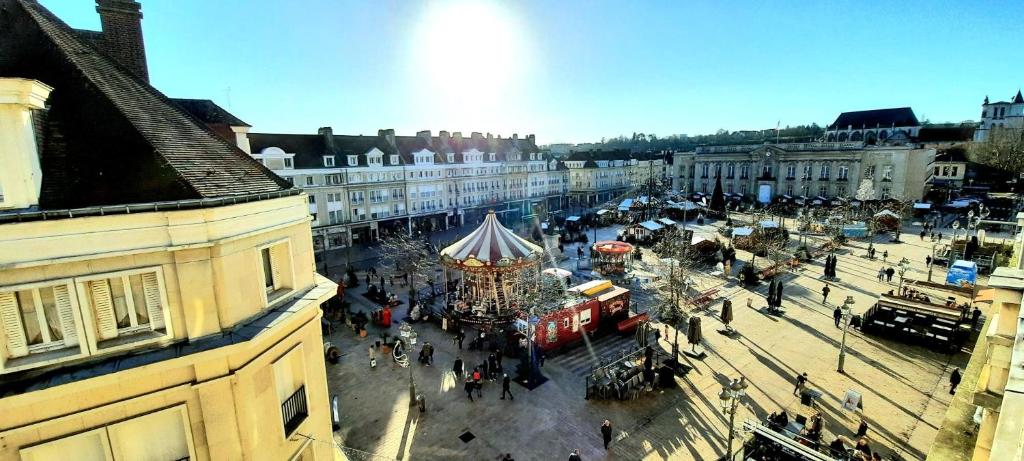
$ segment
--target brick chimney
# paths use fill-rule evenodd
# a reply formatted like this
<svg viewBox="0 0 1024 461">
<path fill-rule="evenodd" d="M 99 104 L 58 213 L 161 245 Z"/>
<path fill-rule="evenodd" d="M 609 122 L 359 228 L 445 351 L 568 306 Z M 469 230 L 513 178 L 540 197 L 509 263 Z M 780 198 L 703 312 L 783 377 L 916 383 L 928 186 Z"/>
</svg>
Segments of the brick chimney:
<svg viewBox="0 0 1024 461">
<path fill-rule="evenodd" d="M 381 129 L 377 131 L 379 137 L 383 137 L 386 141 L 388 145 L 396 149 L 397 149 L 395 134 L 395 129 Z"/>
<path fill-rule="evenodd" d="M 96 0 L 97 10 L 101 18 L 102 35 L 97 45 L 107 54 L 144 81 L 149 82 L 148 69 L 141 26 L 142 15 L 141 6 L 136 0 Z"/>
<path fill-rule="evenodd" d="M 445 130 L 443 130 L 439 132 L 439 138 L 442 144 L 442 145 L 446 145 L 449 143 L 450 137 L 449 132 Z"/>
<path fill-rule="evenodd" d="M 429 130 L 423 130 L 418 132 L 417 133 L 417 137 L 421 138 L 429 147 L 430 145 L 432 140 L 431 131 Z"/>
<path fill-rule="evenodd" d="M 455 142 L 461 144 L 462 142 L 462 136 L 461 132 L 454 132 L 453 135 L 452 135 Z"/>
<path fill-rule="evenodd" d="M 530 144 L 536 145 L 535 139 L 535 135 L 534 134 L 530 134 L 526 136 L 526 138 Z"/>
<path fill-rule="evenodd" d="M 325 147 L 325 153 L 330 154 L 337 154 L 337 148 L 336 146 L 332 127 L 320 127 L 317 133 L 323 138 L 323 142 Z"/>
</svg>

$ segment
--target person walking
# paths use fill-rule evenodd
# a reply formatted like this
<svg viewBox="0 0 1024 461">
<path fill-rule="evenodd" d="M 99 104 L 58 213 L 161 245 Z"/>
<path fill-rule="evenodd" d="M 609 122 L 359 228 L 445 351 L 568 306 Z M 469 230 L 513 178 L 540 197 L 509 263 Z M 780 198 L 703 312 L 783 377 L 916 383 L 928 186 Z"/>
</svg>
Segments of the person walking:
<svg viewBox="0 0 1024 461">
<path fill-rule="evenodd" d="M 950 393 L 951 395 L 955 394 L 955 391 L 958 385 L 961 381 L 961 375 L 960 371 L 957 366 L 952 372 L 949 379 L 950 389 Z"/>
<path fill-rule="evenodd" d="M 982 312 L 977 306 L 975 306 L 972 312 L 972 329 L 977 329 L 979 320 L 981 316 Z"/>
<path fill-rule="evenodd" d="M 926 267 L 930 267 L 932 263 L 933 260 L 931 256 L 929 255 L 927 256 L 926 257 Z"/>
<path fill-rule="evenodd" d="M 892 278 L 895 273 L 895 271 L 892 267 L 888 267 L 885 272 L 887 280 L 887 282 L 891 283 L 892 282 Z"/>
<path fill-rule="evenodd" d="M 936 234 L 937 240 L 937 242 L 941 242 L 942 238 L 942 233 L 940 232 Z"/>
<path fill-rule="evenodd" d="M 454 375 L 456 379 L 461 379 L 464 375 L 464 363 L 461 357 L 457 357 L 454 362 L 452 370 Z"/>
<path fill-rule="evenodd" d="M 497 359 L 494 353 L 491 353 L 487 360 L 487 365 L 488 363 L 487 369 L 489 372 L 489 378 L 492 382 L 497 375 L 498 371 Z"/>
<path fill-rule="evenodd" d="M 834 309 L 833 314 L 835 326 L 837 328 L 841 327 L 840 326 L 840 322 L 842 317 L 842 313 L 840 307 L 838 306 Z"/>
<path fill-rule="evenodd" d="M 473 385 L 477 392 L 477 397 L 482 397 L 482 377 L 481 373 L 478 369 L 474 368 L 474 371 L 472 377 Z"/>
<path fill-rule="evenodd" d="M 860 438 L 865 436 L 868 429 L 868 425 L 865 419 L 861 418 L 860 423 L 857 430 L 856 437 Z"/>
<path fill-rule="evenodd" d="M 880 268 L 878 272 L 878 281 L 880 282 L 884 281 L 884 279 L 886 272 L 884 266 Z"/>
<path fill-rule="evenodd" d="M 600 428 L 604 444 L 604 448 L 607 450 L 612 439 L 612 426 L 610 420 L 605 419 Z"/>
<path fill-rule="evenodd" d="M 503 400 L 505 399 L 505 394 L 507 393 L 510 399 L 508 400 L 514 400 L 514 396 L 512 394 L 510 390 L 510 384 L 511 380 L 507 374 L 503 374 L 502 385 L 502 394 L 500 399 Z"/>
<path fill-rule="evenodd" d="M 472 402 L 474 401 L 473 396 L 473 391 L 476 387 L 476 385 L 471 377 L 467 377 L 464 384 L 464 388 L 470 401 Z"/>
<path fill-rule="evenodd" d="M 830 289 L 828 285 L 826 283 L 822 288 L 821 292 L 823 296 L 822 304 L 826 304 L 828 295 L 830 293 Z"/>
<path fill-rule="evenodd" d="M 808 379 L 808 376 L 806 372 L 801 373 L 803 374 L 797 375 L 794 389 L 793 394 L 796 395 L 803 391 L 806 386 L 806 383 Z"/>
<path fill-rule="evenodd" d="M 884 250 L 882 255 L 883 261 L 884 262 L 886 262 L 888 255 L 888 251 L 886 250 Z"/>
<path fill-rule="evenodd" d="M 579 453 L 579 449 L 575 449 L 574 451 L 570 453 L 568 460 L 569 461 L 582 461 Z"/>
<path fill-rule="evenodd" d="M 920 240 L 923 241 L 926 234 L 926 231 L 922 229 L 919 235 L 920 235 Z"/>
<path fill-rule="evenodd" d="M 490 371 L 488 367 L 488 361 L 485 359 L 480 365 L 479 367 L 481 371 L 482 377 L 482 379 L 486 379 L 487 380 L 491 379 Z"/>
<path fill-rule="evenodd" d="M 453 342 L 458 345 L 459 350 L 463 350 L 463 342 L 465 338 L 465 333 L 464 329 L 460 328 L 453 339 Z"/>
</svg>

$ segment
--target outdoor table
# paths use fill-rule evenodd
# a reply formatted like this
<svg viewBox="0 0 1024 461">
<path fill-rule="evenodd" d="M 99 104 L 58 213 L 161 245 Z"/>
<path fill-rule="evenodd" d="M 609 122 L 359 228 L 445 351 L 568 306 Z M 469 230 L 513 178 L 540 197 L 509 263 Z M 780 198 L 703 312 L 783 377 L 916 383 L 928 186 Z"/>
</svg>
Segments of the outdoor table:
<svg viewBox="0 0 1024 461">
<path fill-rule="evenodd" d="M 903 316 L 898 316 L 894 318 L 894 322 L 902 324 L 907 322 L 908 318 L 909 317 Z"/>
<path fill-rule="evenodd" d="M 783 429 L 794 436 L 799 435 L 805 426 L 805 425 L 795 421 L 790 421 L 788 425 Z"/>
</svg>

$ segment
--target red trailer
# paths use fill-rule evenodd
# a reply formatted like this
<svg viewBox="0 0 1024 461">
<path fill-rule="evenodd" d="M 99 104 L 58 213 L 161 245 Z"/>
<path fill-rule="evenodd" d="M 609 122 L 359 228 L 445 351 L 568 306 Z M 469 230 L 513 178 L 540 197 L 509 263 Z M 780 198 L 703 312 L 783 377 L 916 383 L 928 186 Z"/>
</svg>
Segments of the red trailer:
<svg viewBox="0 0 1024 461">
<path fill-rule="evenodd" d="M 600 316 L 600 304 L 595 298 L 575 305 L 570 305 L 558 310 L 554 310 L 540 316 L 536 329 L 535 341 L 538 347 L 546 351 L 555 349 L 570 345 L 582 339 L 584 333 L 591 334 L 597 329 Z"/>
</svg>

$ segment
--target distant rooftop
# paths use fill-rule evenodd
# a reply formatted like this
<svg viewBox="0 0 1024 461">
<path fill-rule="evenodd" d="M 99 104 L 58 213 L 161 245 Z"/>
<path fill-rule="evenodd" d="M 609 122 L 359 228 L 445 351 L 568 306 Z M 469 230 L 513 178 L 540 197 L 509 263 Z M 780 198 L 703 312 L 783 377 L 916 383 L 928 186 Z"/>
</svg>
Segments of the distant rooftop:
<svg viewBox="0 0 1024 461">
<path fill-rule="evenodd" d="M 919 126 L 920 123 L 910 106 L 897 108 L 877 109 L 860 111 L 844 112 L 831 124 L 826 128 L 829 130 L 844 130 L 851 126 L 855 129 L 871 128 L 902 127 Z"/>
</svg>

